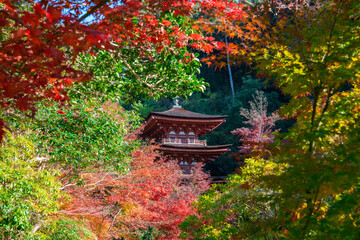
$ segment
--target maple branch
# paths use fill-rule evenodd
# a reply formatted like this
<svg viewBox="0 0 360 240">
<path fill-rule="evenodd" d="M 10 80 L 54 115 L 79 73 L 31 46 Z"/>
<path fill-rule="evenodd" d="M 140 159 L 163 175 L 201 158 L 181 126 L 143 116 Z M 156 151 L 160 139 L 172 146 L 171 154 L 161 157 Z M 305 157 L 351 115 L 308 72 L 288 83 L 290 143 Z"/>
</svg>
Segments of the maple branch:
<svg viewBox="0 0 360 240">
<path fill-rule="evenodd" d="M 319 117 L 318 121 L 316 125 L 317 125 L 317 131 L 320 128 L 321 124 L 322 121 L 321 121 L 323 117 L 329 106 L 330 100 L 330 98 L 335 94 L 331 92 L 333 91 L 332 90 L 330 87 L 329 91 L 326 101 L 325 105 Z"/>
<path fill-rule="evenodd" d="M 311 218 L 314 212 L 317 199 L 320 192 L 320 184 L 316 189 L 316 190 L 314 198 L 314 203 L 312 203 L 312 199 L 307 199 L 308 203 L 309 206 L 310 204 L 309 214 L 307 220 L 306 218 L 305 226 L 303 228 L 303 233 L 301 238 L 299 239 L 305 239 L 307 232 L 308 231 L 306 231 L 310 223 Z"/>
<path fill-rule="evenodd" d="M 110 173 L 106 173 L 104 177 L 101 179 L 94 183 L 84 185 L 84 187 L 93 186 L 98 184 L 105 180 L 105 179 L 109 174 Z"/>
<path fill-rule="evenodd" d="M 254 3 L 250 2 L 252 1 L 244 0 L 244 4 L 245 3 L 252 7 L 254 6 Z"/>
<path fill-rule="evenodd" d="M 4 8 L 0 8 L 0 12 L 4 13 L 6 15 L 12 20 L 19 23 L 24 26 L 24 27 L 29 28 L 29 25 L 25 25 L 25 24 L 19 17 L 15 17 L 8 13 Z"/>
<path fill-rule="evenodd" d="M 165 80 L 171 80 L 168 82 L 170 82 L 174 81 L 168 78 L 165 77 L 161 79 L 155 83 L 155 85 L 156 87 Z M 153 75 L 154 77 L 157 75 Z"/>
<path fill-rule="evenodd" d="M 117 53 L 119 54 L 117 54 L 119 58 L 126 66 L 139 82 L 143 83 L 143 84 L 151 89 L 154 87 L 141 79 L 141 78 L 134 70 L 127 61 L 123 58 L 119 52 Z"/>
<path fill-rule="evenodd" d="M 86 215 L 91 215 L 95 216 L 101 214 L 101 210 L 95 211 L 95 210 L 89 213 L 88 209 L 82 208 L 84 209 L 77 210 L 77 213 L 76 210 L 72 211 L 61 210 L 60 212 L 64 214 L 75 216 L 84 216 L 86 212 L 88 214 Z"/>
<path fill-rule="evenodd" d="M 314 92 L 314 97 L 312 107 L 311 124 L 311 132 L 315 127 L 315 118 L 316 114 L 317 104 L 321 90 L 322 89 L 318 86 L 319 87 L 315 87 Z M 312 139 L 309 144 L 309 150 L 310 154 L 312 154 L 314 145 L 314 141 Z"/>
<path fill-rule="evenodd" d="M 70 91 L 72 91 L 80 95 L 85 96 L 86 96 L 86 94 L 77 90 L 74 88 L 70 89 Z"/>
<path fill-rule="evenodd" d="M 117 55 L 120 59 L 126 66 L 136 78 L 139 81 L 151 89 L 154 90 L 154 88 L 160 86 L 158 85 L 164 81 L 169 80 L 172 82 L 172 80 L 168 78 L 164 77 L 153 84 L 150 84 L 146 81 L 151 78 L 155 78 L 158 76 L 155 74 L 147 75 L 145 79 L 145 81 L 135 72 L 128 62 L 124 59 L 120 53 L 121 52 L 117 52 Z M 151 60 L 142 59 L 143 63 L 149 62 Z M 111 43 L 111 45 L 116 46 L 114 47 L 119 47 L 117 44 Z M 137 64 L 134 63 L 135 66 L 139 65 L 138 66 L 142 65 L 141 63 Z M 148 48 L 146 51 L 151 52 Z M 156 89 L 160 90 L 163 88 L 158 88 Z M 131 48 L 126 48 L 129 49 Z"/>
<path fill-rule="evenodd" d="M 336 14 L 334 18 L 333 22 L 331 26 L 329 37 L 328 43 L 327 46 L 327 50 L 324 55 L 322 59 L 322 61 L 323 63 L 325 59 L 328 54 L 329 54 L 331 45 L 331 39 L 332 39 L 335 26 L 337 19 L 337 15 L 339 14 Z M 325 64 L 326 66 L 326 61 Z"/>
<path fill-rule="evenodd" d="M 61 187 L 60 190 L 63 190 L 68 187 L 72 186 L 77 185 L 77 183 L 73 183 L 71 184 L 67 184 Z"/>
<path fill-rule="evenodd" d="M 108 230 L 108 233 L 110 233 L 110 231 L 118 215 L 121 213 L 122 210 L 121 207 L 114 217 L 112 221 Z"/>
<path fill-rule="evenodd" d="M 94 13 L 95 11 L 103 6 L 110 1 L 108 0 L 103 0 L 100 2 L 92 8 L 89 10 L 91 11 L 89 11 L 79 18 L 78 21 L 79 23 L 83 21 L 85 19 L 90 15 Z"/>
<path fill-rule="evenodd" d="M 146 86 L 150 88 L 151 89 L 153 89 L 153 86 L 142 80 L 140 76 L 136 73 L 129 63 L 123 58 L 120 51 L 117 51 L 116 54 L 119 58 L 126 66 L 135 77 L 135 78 Z M 111 42 L 110 43 L 111 45 L 116 47 L 120 47 L 118 45 Z"/>
<path fill-rule="evenodd" d="M 32 233 L 35 234 L 37 230 L 38 231 L 42 226 L 43 224 L 42 220 L 40 223 L 36 223 L 32 230 Z"/>
<path fill-rule="evenodd" d="M 36 157 L 34 160 L 38 162 L 38 165 L 35 167 L 39 169 L 39 170 L 43 170 L 46 164 L 47 162 L 48 164 L 49 158 L 43 157 Z"/>
</svg>

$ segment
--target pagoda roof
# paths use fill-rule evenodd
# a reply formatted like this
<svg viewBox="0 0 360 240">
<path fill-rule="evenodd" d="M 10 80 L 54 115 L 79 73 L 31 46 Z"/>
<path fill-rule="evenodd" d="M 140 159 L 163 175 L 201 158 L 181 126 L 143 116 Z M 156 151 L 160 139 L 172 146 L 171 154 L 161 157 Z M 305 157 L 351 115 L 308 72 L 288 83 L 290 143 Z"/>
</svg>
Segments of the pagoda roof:
<svg viewBox="0 0 360 240">
<path fill-rule="evenodd" d="M 228 116 L 226 115 L 211 115 L 199 113 L 194 112 L 186 110 L 181 107 L 174 107 L 169 110 L 162 112 L 151 112 L 149 115 L 146 119 L 146 120 L 150 118 L 150 116 L 156 116 L 171 117 L 176 118 L 195 119 L 224 119 Z"/>
<path fill-rule="evenodd" d="M 228 148 L 232 146 L 232 144 L 220 145 L 215 145 L 209 146 L 201 144 L 163 144 L 159 147 L 161 148 L 176 149 L 183 149 L 200 150 L 209 150 L 214 149 L 212 150 Z"/>
<path fill-rule="evenodd" d="M 157 139 L 159 141 L 168 134 L 172 130 L 176 132 L 182 131 L 186 132 L 190 131 L 194 133 L 199 137 L 209 132 L 217 127 L 224 122 L 227 116 L 221 115 L 211 115 L 198 113 L 186 110 L 176 104 L 172 109 L 162 112 L 151 112 L 148 116 L 145 121 L 145 125 L 144 130 L 142 136 L 144 137 Z"/>
<path fill-rule="evenodd" d="M 207 146 L 199 144 L 164 144 L 159 147 L 159 151 L 173 159 L 182 159 L 186 162 L 186 159 L 194 161 L 190 159 L 195 157 L 198 162 L 207 162 L 215 159 L 221 155 L 227 152 L 232 145 L 230 144 L 225 145 L 221 145 Z"/>
</svg>

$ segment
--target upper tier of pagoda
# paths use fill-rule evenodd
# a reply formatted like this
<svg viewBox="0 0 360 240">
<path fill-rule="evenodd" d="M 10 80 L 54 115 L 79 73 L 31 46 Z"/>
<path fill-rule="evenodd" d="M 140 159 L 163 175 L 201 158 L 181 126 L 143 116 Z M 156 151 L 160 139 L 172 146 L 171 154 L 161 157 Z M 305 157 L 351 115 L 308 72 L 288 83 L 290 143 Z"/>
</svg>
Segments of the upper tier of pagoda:
<svg viewBox="0 0 360 240">
<path fill-rule="evenodd" d="M 181 141 L 181 135 L 185 135 L 188 136 L 187 139 L 196 139 L 201 136 L 211 131 L 225 121 L 227 116 L 211 115 L 203 114 L 190 111 L 186 110 L 176 104 L 175 106 L 169 110 L 162 112 L 151 112 L 146 119 L 145 127 L 144 129 L 143 136 L 156 139 L 158 141 L 165 141 L 165 143 L 168 139 L 171 143 L 171 135 L 178 135 L 177 141 Z"/>
</svg>

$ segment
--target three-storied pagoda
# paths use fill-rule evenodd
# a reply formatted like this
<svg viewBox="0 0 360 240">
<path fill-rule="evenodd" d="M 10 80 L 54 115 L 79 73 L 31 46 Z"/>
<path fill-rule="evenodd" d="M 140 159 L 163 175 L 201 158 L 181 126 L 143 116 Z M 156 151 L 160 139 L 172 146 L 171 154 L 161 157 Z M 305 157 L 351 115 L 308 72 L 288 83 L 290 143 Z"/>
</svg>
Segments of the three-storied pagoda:
<svg viewBox="0 0 360 240">
<path fill-rule="evenodd" d="M 214 129 L 224 122 L 227 116 L 222 116 L 202 114 L 186 110 L 179 106 L 177 100 L 176 103 L 171 110 L 160 112 L 151 112 L 146 119 L 143 137 L 155 139 L 155 141 L 161 144 L 159 150 L 170 159 L 177 160 L 185 173 L 191 171 L 189 170 L 199 162 L 205 163 L 209 161 L 214 160 L 221 155 L 228 151 L 231 144 L 223 145 L 208 146 L 205 140 L 199 140 L 198 138 Z"/>
</svg>

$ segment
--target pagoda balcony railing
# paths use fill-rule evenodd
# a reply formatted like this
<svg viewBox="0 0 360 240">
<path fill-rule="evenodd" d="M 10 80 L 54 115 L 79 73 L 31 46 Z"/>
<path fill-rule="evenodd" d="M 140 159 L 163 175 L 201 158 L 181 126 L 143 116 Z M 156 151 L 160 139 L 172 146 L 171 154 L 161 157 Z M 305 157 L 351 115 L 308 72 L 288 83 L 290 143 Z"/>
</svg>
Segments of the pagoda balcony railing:
<svg viewBox="0 0 360 240">
<path fill-rule="evenodd" d="M 195 144 L 202 145 L 206 146 L 207 144 L 206 140 L 191 139 L 187 138 L 164 138 L 162 141 L 163 144 Z"/>
</svg>

